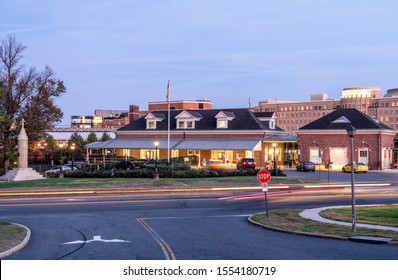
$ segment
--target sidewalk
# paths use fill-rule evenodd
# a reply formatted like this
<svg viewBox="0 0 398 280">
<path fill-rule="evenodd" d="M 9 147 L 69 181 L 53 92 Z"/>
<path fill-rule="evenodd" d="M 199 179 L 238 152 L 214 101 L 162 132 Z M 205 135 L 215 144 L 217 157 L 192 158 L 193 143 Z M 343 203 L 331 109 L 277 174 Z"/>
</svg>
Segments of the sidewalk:
<svg viewBox="0 0 398 280">
<path fill-rule="evenodd" d="M 301 217 L 325 223 L 341 225 L 347 226 L 351 226 L 353 224 L 349 222 L 344 222 L 327 219 L 320 216 L 320 212 L 328 209 L 337 208 L 351 208 L 351 206 L 333 206 L 329 207 L 325 207 L 309 209 L 304 210 L 300 214 Z M 354 241 L 373 243 L 388 243 L 392 240 L 388 238 L 383 238 L 368 236 L 357 236 L 349 238 Z M 374 229 L 381 230 L 388 230 L 398 232 L 398 227 L 394 227 L 377 225 L 366 224 L 356 223 L 356 226 L 359 227 Z M 379 205 L 361 205 L 356 207 L 378 206 Z M 393 205 L 398 205 L 397 203 Z"/>
</svg>

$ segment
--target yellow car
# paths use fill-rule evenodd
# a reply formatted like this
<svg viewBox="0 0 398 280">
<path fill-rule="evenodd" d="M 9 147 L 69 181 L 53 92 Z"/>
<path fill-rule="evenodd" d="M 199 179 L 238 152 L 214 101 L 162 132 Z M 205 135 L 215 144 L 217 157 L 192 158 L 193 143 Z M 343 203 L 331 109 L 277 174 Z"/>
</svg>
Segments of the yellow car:
<svg viewBox="0 0 398 280">
<path fill-rule="evenodd" d="M 367 173 L 368 171 L 368 166 L 362 163 L 354 163 L 354 171 L 355 173 L 360 172 Z M 342 172 L 351 172 L 351 164 L 347 164 L 342 168 Z"/>
</svg>

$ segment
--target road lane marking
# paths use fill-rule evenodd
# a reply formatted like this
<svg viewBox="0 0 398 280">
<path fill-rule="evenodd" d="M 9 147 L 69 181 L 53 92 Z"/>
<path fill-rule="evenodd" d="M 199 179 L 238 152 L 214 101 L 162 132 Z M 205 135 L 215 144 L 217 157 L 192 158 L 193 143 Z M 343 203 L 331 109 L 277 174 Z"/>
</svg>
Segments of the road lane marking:
<svg viewBox="0 0 398 280">
<path fill-rule="evenodd" d="M 167 260 L 176 260 L 174 253 L 171 248 L 157 232 L 145 222 L 144 218 L 137 218 L 137 220 L 144 228 L 155 240 L 158 243 L 162 250 Z"/>
<path fill-rule="evenodd" d="M 108 240 L 106 239 L 102 239 L 100 235 L 96 235 L 98 236 L 93 236 L 93 239 L 89 240 L 79 240 L 63 243 L 61 243 L 61 245 L 65 245 L 80 244 L 85 244 L 93 242 L 97 242 L 112 243 L 117 243 L 132 242 L 130 241 L 118 239 L 112 239 Z"/>
</svg>

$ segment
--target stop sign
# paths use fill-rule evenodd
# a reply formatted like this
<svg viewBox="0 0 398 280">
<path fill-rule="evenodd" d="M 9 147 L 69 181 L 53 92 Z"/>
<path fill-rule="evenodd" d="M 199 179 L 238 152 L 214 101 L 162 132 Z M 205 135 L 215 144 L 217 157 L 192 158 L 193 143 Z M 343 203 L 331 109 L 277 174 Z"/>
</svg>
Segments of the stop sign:
<svg viewBox="0 0 398 280">
<path fill-rule="evenodd" d="M 257 180 L 261 183 L 268 183 L 271 179 L 271 175 L 269 171 L 265 169 L 261 169 L 257 174 Z"/>
</svg>

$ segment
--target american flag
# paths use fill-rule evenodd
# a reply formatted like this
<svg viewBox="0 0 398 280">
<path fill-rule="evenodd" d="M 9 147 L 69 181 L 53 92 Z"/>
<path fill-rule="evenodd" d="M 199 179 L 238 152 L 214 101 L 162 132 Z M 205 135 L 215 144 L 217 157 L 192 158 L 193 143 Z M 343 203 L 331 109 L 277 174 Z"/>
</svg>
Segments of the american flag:
<svg viewBox="0 0 398 280">
<path fill-rule="evenodd" d="M 167 89 L 166 98 L 167 102 L 169 102 L 170 92 L 170 79 L 168 82 Z"/>
</svg>

